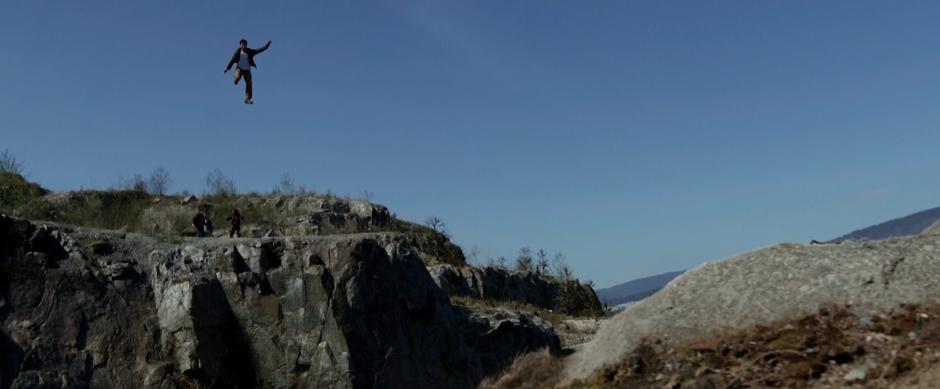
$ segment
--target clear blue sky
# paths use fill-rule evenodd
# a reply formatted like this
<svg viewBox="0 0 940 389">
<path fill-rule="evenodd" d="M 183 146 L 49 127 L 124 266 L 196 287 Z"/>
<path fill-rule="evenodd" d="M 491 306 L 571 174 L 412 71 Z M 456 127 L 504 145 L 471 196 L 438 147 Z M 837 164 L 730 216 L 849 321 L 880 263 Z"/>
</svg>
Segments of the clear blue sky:
<svg viewBox="0 0 940 389">
<path fill-rule="evenodd" d="M 366 189 L 405 219 L 420 220 L 433 215 L 443 219 L 461 245 L 478 245 L 484 257 L 513 254 L 522 245 L 564 252 L 578 275 L 606 286 L 633 278 L 688 267 L 780 241 L 828 239 L 861 227 L 940 204 L 940 130 L 940 7 L 931 2 L 626 2 L 388 1 L 384 2 L 24 1 L 0 2 L 0 144 L 25 161 L 30 178 L 56 190 L 111 186 L 122 176 L 166 166 L 175 178 L 174 190 L 202 191 L 207 171 L 218 167 L 236 179 L 239 190 L 269 191 L 285 171 L 315 190 L 355 195 Z M 273 38 L 271 49 L 257 57 L 255 106 L 241 104 L 242 88 L 221 71 L 242 36 L 256 47 Z"/>
</svg>

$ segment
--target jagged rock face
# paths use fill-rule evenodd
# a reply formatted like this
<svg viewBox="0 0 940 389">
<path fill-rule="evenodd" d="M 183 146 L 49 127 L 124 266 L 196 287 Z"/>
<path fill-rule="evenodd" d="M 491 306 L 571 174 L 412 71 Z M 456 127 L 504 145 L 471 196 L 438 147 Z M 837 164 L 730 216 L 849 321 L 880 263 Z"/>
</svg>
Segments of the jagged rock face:
<svg viewBox="0 0 940 389">
<path fill-rule="evenodd" d="M 0 387 L 91 387 L 90 382 L 96 382 L 95 387 L 134 387 L 159 365 L 160 353 L 158 340 L 160 336 L 150 286 L 143 277 L 132 272 L 111 272 L 86 260 L 75 241 L 60 231 L 2 217 L 0 224 L 0 333 Z M 109 235 L 99 235 L 98 239 L 111 239 Z"/>
<path fill-rule="evenodd" d="M 561 346 L 560 341 L 550 323 L 539 317 L 522 314 L 518 312 L 500 308 L 495 308 L 484 310 L 475 310 L 464 307 L 457 307 L 469 320 L 469 327 L 463 331 L 474 338 L 470 341 L 477 346 L 481 364 L 488 375 L 501 371 L 505 366 L 509 366 L 520 354 L 518 351 L 514 353 L 510 350 L 533 351 L 546 348 L 553 354 L 561 353 Z"/>
<path fill-rule="evenodd" d="M 191 240 L 181 245 L 164 244 L 140 235 L 41 226 L 0 216 L 0 351 L 5 357 L 0 363 L 0 388 L 41 386 L 113 388 L 137 387 L 404 388 L 422 387 L 473 388 L 485 375 L 501 370 L 518 353 L 543 347 L 557 348 L 557 337 L 545 322 L 523 315 L 481 315 L 451 306 L 445 293 L 436 286 L 405 237 L 391 233 L 297 238 Z"/>
<path fill-rule="evenodd" d="M 431 281 L 420 262 L 407 248 L 392 242 L 383 247 L 373 236 L 351 238 L 265 240 L 230 246 L 196 246 L 156 252 L 152 255 L 154 286 L 160 322 L 181 369 L 200 369 L 227 385 L 257 380 L 263 387 L 418 387 L 430 385 L 465 387 L 482 373 L 457 330 L 459 321 L 444 295 Z M 235 375 L 231 373 L 249 371 L 255 365 L 256 376 Z"/>
<path fill-rule="evenodd" d="M 299 198 L 295 197 L 282 205 L 293 213 L 302 210 L 308 215 L 297 219 L 299 223 L 307 225 L 318 234 L 322 234 L 342 232 L 358 232 L 382 230 L 391 223 L 391 215 L 386 207 L 362 201 L 331 198 Z"/>
<path fill-rule="evenodd" d="M 592 341 L 586 344 L 566 361 L 566 377 L 570 379 L 584 377 L 599 367 L 616 361 L 631 351 L 646 337 L 679 343 L 711 335 L 724 330 L 737 329 L 813 313 L 828 305 L 847 305 L 852 312 L 863 318 L 889 311 L 905 304 L 920 304 L 937 302 L 940 291 L 940 235 L 929 232 L 918 236 L 869 242 L 847 241 L 843 243 L 805 246 L 787 243 L 744 254 L 719 262 L 707 263 L 676 278 L 659 292 L 628 308 L 605 323 Z"/>
<path fill-rule="evenodd" d="M 450 295 L 487 299 L 521 302 L 548 309 L 557 309 L 565 305 L 562 299 L 569 298 L 580 300 L 582 307 L 587 307 L 586 312 L 600 312 L 602 306 L 592 288 L 574 281 L 563 281 L 541 276 L 532 272 L 511 272 L 494 268 L 458 267 L 445 264 L 431 266 L 429 271 L 435 283 Z"/>
<path fill-rule="evenodd" d="M 451 295 L 522 302 L 546 308 L 553 308 L 555 299 L 558 293 L 558 286 L 549 281 L 530 272 L 509 272 L 488 267 L 484 268 L 468 267 L 459 268 L 451 265 L 443 264 L 432 266 L 429 270 L 434 281 L 444 290 Z"/>
</svg>

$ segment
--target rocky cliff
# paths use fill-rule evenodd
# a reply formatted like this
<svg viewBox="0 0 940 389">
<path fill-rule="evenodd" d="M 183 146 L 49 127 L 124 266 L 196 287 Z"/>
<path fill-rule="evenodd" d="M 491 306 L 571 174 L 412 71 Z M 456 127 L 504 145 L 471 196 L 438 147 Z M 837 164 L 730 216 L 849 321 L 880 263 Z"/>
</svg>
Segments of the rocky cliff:
<svg viewBox="0 0 940 389">
<path fill-rule="evenodd" d="M 599 367 L 618 361 L 641 344 L 644 339 L 660 339 L 672 345 L 716 335 L 726 331 L 812 314 L 827 306 L 847 306 L 852 314 L 869 323 L 872 317 L 885 314 L 906 304 L 936 304 L 940 295 L 940 226 L 935 225 L 917 236 L 872 242 L 846 241 L 839 244 L 816 245 L 782 244 L 737 256 L 723 261 L 705 264 L 678 277 L 659 292 L 627 309 L 604 324 L 592 341 L 586 344 L 565 361 L 567 379 L 583 378 Z"/>
<path fill-rule="evenodd" d="M 0 209 L 10 209 L 15 215 L 19 211 L 28 218 L 110 229 L 124 229 L 164 238 L 194 235 L 191 225 L 191 219 L 198 209 L 205 211 L 215 223 L 217 237 L 227 235 L 225 217 L 231 214 L 233 208 L 238 208 L 245 217 L 242 232 L 244 236 L 257 238 L 266 237 L 328 235 L 394 231 L 405 235 L 425 263 L 445 263 L 462 265 L 466 262 L 462 250 L 440 231 L 399 219 L 384 206 L 350 198 L 327 195 L 267 195 L 219 196 L 203 198 L 192 196 L 152 196 L 144 192 L 130 190 L 118 191 L 98 191 L 92 190 L 52 193 L 41 191 L 23 192 L 32 183 L 17 183 L 23 195 L 17 196 L 18 201 L 7 201 L 0 195 Z"/>
<path fill-rule="evenodd" d="M 181 388 L 188 387 L 353 388 L 473 387 L 486 375 L 500 370 L 518 353 L 543 347 L 558 350 L 558 338 L 544 320 L 517 313 L 483 314 L 451 305 L 445 292 L 432 282 L 411 236 L 389 232 L 323 236 L 197 239 L 187 238 L 170 243 L 139 234 L 42 224 L 4 216 L 0 218 L 0 356 L 0 387 Z"/>
<path fill-rule="evenodd" d="M 564 280 L 553 277 L 540 275 L 534 272 L 515 272 L 489 267 L 480 268 L 469 266 L 460 267 L 446 264 L 430 266 L 429 271 L 435 283 L 451 296 L 464 296 L 479 299 L 518 302 L 543 308 L 557 310 L 562 313 L 581 316 L 603 314 L 603 308 L 594 291 L 591 287 L 576 280 Z"/>
</svg>

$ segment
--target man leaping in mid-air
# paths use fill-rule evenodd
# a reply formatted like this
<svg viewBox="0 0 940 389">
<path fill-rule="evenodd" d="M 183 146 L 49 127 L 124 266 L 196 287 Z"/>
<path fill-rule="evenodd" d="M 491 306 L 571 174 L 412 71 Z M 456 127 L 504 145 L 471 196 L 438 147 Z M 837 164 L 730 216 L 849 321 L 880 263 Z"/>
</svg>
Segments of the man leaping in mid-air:
<svg viewBox="0 0 940 389">
<path fill-rule="evenodd" d="M 235 74 L 234 83 L 237 85 L 240 79 L 244 77 L 245 83 L 245 104 L 253 104 L 252 95 L 252 79 L 251 68 L 256 66 L 254 60 L 254 56 L 266 50 L 270 45 L 272 41 L 270 39 L 263 47 L 256 49 L 247 48 L 247 40 L 241 39 L 239 45 L 229 62 L 224 72 L 227 73 L 233 65 L 237 64 Z"/>
</svg>

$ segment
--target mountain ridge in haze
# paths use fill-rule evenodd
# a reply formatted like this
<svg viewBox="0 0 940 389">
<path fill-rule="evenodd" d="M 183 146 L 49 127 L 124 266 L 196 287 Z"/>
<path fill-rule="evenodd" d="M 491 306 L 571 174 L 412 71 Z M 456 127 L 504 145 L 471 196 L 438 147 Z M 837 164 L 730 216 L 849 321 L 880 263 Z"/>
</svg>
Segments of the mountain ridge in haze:
<svg viewBox="0 0 940 389">
<path fill-rule="evenodd" d="M 909 236 L 919 234 L 929 227 L 935 222 L 940 220 L 940 207 L 933 208 L 913 213 L 908 215 L 854 231 L 832 240 L 831 243 L 836 243 L 847 240 L 860 240 L 864 239 L 873 240 L 878 240 L 896 237 Z"/>
<path fill-rule="evenodd" d="M 663 287 L 676 277 L 684 272 L 684 270 L 664 273 L 636 279 L 606 288 L 596 290 L 599 299 L 603 302 L 611 306 L 633 301 L 640 300 L 654 293 Z"/>
</svg>

